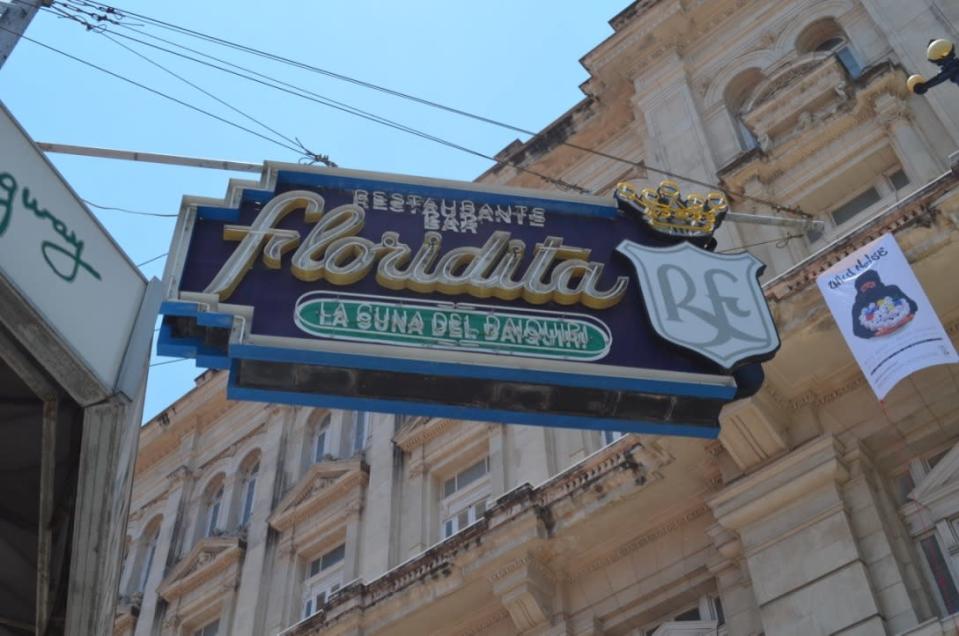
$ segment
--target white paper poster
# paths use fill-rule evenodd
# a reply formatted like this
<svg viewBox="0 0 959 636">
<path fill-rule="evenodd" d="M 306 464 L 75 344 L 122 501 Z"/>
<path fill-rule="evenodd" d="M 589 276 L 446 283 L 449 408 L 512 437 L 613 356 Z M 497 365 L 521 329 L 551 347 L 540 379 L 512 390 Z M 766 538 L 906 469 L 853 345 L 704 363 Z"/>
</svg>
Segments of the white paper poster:
<svg viewBox="0 0 959 636">
<path fill-rule="evenodd" d="M 849 255 L 817 278 L 818 285 L 839 328 L 872 389 L 880 400 L 901 380 L 916 371 L 935 365 L 959 362 L 959 356 L 900 248 L 891 234 L 886 234 Z"/>
</svg>

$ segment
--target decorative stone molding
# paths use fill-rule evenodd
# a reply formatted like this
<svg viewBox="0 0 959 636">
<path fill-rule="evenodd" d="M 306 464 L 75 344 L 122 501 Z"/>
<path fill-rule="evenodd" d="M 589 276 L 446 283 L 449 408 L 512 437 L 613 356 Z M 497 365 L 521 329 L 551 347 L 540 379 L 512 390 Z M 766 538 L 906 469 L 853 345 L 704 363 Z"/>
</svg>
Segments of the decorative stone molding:
<svg viewBox="0 0 959 636">
<path fill-rule="evenodd" d="M 504 608 L 497 608 L 497 609 L 471 621 L 465 626 L 456 631 L 452 632 L 451 636 L 476 636 L 484 632 L 491 627 L 510 617 L 510 613 Z M 433 633 L 438 636 L 441 634 L 448 634 L 444 628 Z"/>
<path fill-rule="evenodd" d="M 219 461 L 226 458 L 233 457 L 242 446 L 248 441 L 264 432 L 266 426 L 266 422 L 262 422 L 239 439 L 235 441 L 211 458 L 206 461 L 196 469 L 198 472 L 202 472 L 212 465 Z"/>
<path fill-rule="evenodd" d="M 720 175 L 729 188 L 737 192 L 751 179 L 757 177 L 764 183 L 773 183 L 778 175 L 801 172 L 807 164 L 843 156 L 848 153 L 849 141 L 844 135 L 854 135 L 857 140 L 866 138 L 856 127 L 881 135 L 881 129 L 875 127 L 874 97 L 886 93 L 896 94 L 904 84 L 902 72 L 887 63 L 879 64 L 867 70 L 853 86 L 846 85 L 840 92 L 835 89 L 846 78 L 832 58 L 819 62 L 823 69 L 832 69 L 806 92 L 797 92 L 791 87 L 746 114 L 743 121 L 758 135 L 767 134 L 772 138 L 772 149 L 767 156 L 756 154 L 721 168 Z M 820 99 L 811 101 L 808 91 L 818 92 Z M 815 65 L 813 73 L 826 72 Z"/>
<path fill-rule="evenodd" d="M 420 477 L 428 473 L 429 469 L 429 464 L 421 459 L 418 458 L 409 464 L 408 474 L 411 479 Z"/>
<path fill-rule="evenodd" d="M 912 118 L 911 112 L 906 103 L 900 96 L 888 92 L 884 92 L 876 96 L 873 101 L 873 106 L 877 117 L 880 123 L 887 127 L 907 122 Z"/>
<path fill-rule="evenodd" d="M 605 556 L 599 557 L 591 561 L 586 567 L 573 571 L 568 572 L 565 581 L 569 583 L 588 574 L 604 568 L 638 550 L 680 529 L 708 513 L 710 508 L 705 504 L 700 504 L 690 510 L 665 522 L 653 529 L 620 546 Z"/>
<path fill-rule="evenodd" d="M 268 521 L 271 527 L 280 532 L 284 532 L 318 513 L 334 501 L 350 496 L 358 500 L 369 479 L 369 467 L 357 457 L 343 460 L 324 461 L 313 465 L 299 482 L 280 502 Z"/>
<path fill-rule="evenodd" d="M 167 476 L 168 481 L 173 485 L 180 483 L 194 476 L 194 471 L 190 469 L 187 465 L 180 465 Z"/>
<path fill-rule="evenodd" d="M 234 575 L 238 574 L 238 565 L 245 548 L 244 544 L 235 535 L 203 538 L 170 572 L 157 589 L 158 595 L 168 602 L 174 601 L 215 577 L 220 576 L 229 568 L 233 568 Z"/>
<path fill-rule="evenodd" d="M 788 447 L 788 439 L 786 433 L 790 420 L 788 413 L 782 408 L 764 391 L 750 398 L 737 401 L 723 407 L 720 417 L 721 428 L 719 440 L 741 470 L 745 471 L 762 463 L 786 451 Z"/>
<path fill-rule="evenodd" d="M 954 188 L 959 176 L 946 173 L 875 216 L 870 222 L 856 228 L 830 246 L 830 250 L 823 250 L 814 254 L 762 285 L 766 296 L 770 301 L 781 301 L 814 286 L 817 276 L 843 258 L 873 240 L 886 233 L 894 233 L 909 225 L 929 218 L 929 206 L 946 192 Z"/>
<path fill-rule="evenodd" d="M 708 504 L 721 525 L 732 530 L 738 530 L 755 521 L 765 517 L 822 486 L 844 482 L 848 477 L 848 471 L 840 460 L 842 449 L 837 440 L 831 436 L 823 436 L 810 442 L 774 463 L 735 482 L 711 499 Z"/>
<path fill-rule="evenodd" d="M 410 425 L 405 426 L 394 436 L 394 441 L 403 451 L 408 453 L 414 449 L 424 445 L 448 431 L 455 424 L 454 420 L 443 418 L 417 418 L 412 421 Z"/>
<path fill-rule="evenodd" d="M 508 611 L 518 632 L 522 632 L 547 623 L 552 615 L 553 584 L 556 578 L 550 569 L 539 559 L 533 555 L 529 554 L 513 562 L 490 577 L 494 592 L 499 598 Z"/>
</svg>

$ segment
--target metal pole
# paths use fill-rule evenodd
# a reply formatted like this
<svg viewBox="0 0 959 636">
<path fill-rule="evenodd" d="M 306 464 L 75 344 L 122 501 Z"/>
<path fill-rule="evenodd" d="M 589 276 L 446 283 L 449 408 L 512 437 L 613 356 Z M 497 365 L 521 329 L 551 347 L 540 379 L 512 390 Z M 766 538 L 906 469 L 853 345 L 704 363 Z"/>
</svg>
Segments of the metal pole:
<svg viewBox="0 0 959 636">
<path fill-rule="evenodd" d="M 2 67 L 32 20 L 42 6 L 49 6 L 51 0 L 10 0 L 6 2 L 0 0 L 0 45 L 0 69 Z"/>
<path fill-rule="evenodd" d="M 41 142 L 35 144 L 42 150 L 49 153 L 67 154 L 92 157 L 134 161 L 233 171 L 260 173 L 263 168 L 262 164 L 224 160 L 122 150 Z"/>
<path fill-rule="evenodd" d="M 822 231 L 825 226 L 823 221 L 814 219 L 801 219 L 786 217 L 728 212 L 725 218 L 726 221 L 738 223 L 748 223 L 762 225 L 790 227 L 803 231 L 815 230 Z"/>
</svg>

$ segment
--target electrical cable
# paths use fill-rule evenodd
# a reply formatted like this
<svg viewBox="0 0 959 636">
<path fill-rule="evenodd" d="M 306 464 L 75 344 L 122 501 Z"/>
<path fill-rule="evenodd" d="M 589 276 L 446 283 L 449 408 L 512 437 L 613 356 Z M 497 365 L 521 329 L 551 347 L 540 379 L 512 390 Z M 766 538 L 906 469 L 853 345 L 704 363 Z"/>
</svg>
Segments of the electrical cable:
<svg viewBox="0 0 959 636">
<path fill-rule="evenodd" d="M 142 262 L 135 265 L 138 267 L 142 267 L 153 262 L 158 260 L 168 255 L 169 251 L 159 255 Z"/>
<path fill-rule="evenodd" d="M 487 160 L 499 164 L 503 163 L 494 157 L 482 152 L 430 134 L 389 119 L 282 81 L 274 79 L 252 70 L 214 57 L 207 54 L 200 54 L 267 79 L 263 80 L 163 47 L 115 31 L 104 29 L 92 29 L 102 34 L 109 33 L 156 49 L 236 76 L 346 113 L 396 129 Z M 518 170 L 535 176 L 548 183 L 584 194 L 590 194 L 589 190 L 557 178 L 551 177 L 536 170 L 513 164 L 509 164 Z M 301 145 L 299 152 L 323 162 L 327 158 L 322 155 L 315 155 L 307 150 Z M 86 26 L 90 26 L 79 18 L 72 18 Z"/>
<path fill-rule="evenodd" d="M 758 242 L 740 245 L 735 247 L 717 251 L 717 253 L 727 253 L 733 251 L 746 249 L 752 247 L 775 243 L 778 249 L 784 249 L 791 240 L 802 237 L 802 234 L 792 234 L 779 237 L 774 239 Z"/>
<path fill-rule="evenodd" d="M 483 116 L 379 85 L 231 41 L 135 12 L 87 0 L 57 0 L 57 4 L 77 5 L 91 7 L 109 14 L 134 17 L 165 29 L 233 49 L 360 86 L 505 129 L 535 137 L 539 133 L 498 120 Z M 720 185 L 706 182 L 639 161 L 635 161 L 563 140 L 560 145 L 670 177 L 722 191 L 731 198 L 746 199 L 806 218 L 812 217 L 798 208 L 781 204 L 764 198 L 730 191 Z M 517 166 L 505 161 L 493 159 L 498 165 L 503 164 Z"/>
<path fill-rule="evenodd" d="M 148 367 L 154 367 L 188 361 L 193 359 L 191 358 L 178 358 L 176 359 L 163 361 L 151 363 Z"/>
<path fill-rule="evenodd" d="M 96 208 L 101 210 L 114 211 L 136 215 L 153 217 L 168 218 L 176 218 L 180 215 L 171 213 L 157 213 L 142 211 L 110 206 L 106 206 L 94 203 L 85 199 L 81 199 L 85 204 L 91 207 Z"/>
<path fill-rule="evenodd" d="M 110 41 L 181 81 L 245 118 L 250 121 L 256 124 L 292 145 L 301 145 L 295 140 L 287 136 L 224 100 L 198 85 L 143 54 L 115 39 L 105 32 L 100 34 Z"/>
<path fill-rule="evenodd" d="M 19 32 L 0 26 L 0 30 L 12 33 L 27 41 L 84 65 L 97 70 L 171 101 L 253 135 L 296 153 L 301 153 L 300 149 L 278 141 L 253 130 L 167 94 L 78 57 L 29 37 Z"/>
</svg>

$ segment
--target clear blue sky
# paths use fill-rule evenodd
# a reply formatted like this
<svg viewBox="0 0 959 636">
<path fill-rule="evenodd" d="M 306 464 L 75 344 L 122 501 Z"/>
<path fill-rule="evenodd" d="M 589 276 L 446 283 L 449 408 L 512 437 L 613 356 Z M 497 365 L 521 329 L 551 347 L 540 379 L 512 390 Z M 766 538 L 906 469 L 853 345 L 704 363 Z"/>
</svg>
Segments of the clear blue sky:
<svg viewBox="0 0 959 636">
<path fill-rule="evenodd" d="M 629 3 L 625 0 L 540 2 L 492 1 L 317 2 L 226 0 L 147 2 L 117 0 L 120 7 L 510 123 L 539 131 L 583 97 L 577 86 L 588 76 L 577 60 L 612 32 L 607 21 Z M 0 73 L 0 97 L 36 141 L 259 162 L 265 160 L 297 161 L 295 154 L 22 40 Z M 310 148 L 349 168 L 471 180 L 491 165 L 487 161 L 140 46 L 142 52 L 289 137 L 298 137 Z M 98 204 L 164 213 L 177 212 L 183 194 L 222 196 L 230 177 L 251 178 L 248 174 L 59 155 L 50 156 L 80 196 Z M 311 73 L 279 65 L 183 38 L 183 43 L 491 155 L 518 137 L 514 133 L 440 112 Z M 251 127 L 250 122 L 111 42 L 73 22 L 41 12 L 26 35 Z M 167 252 L 174 220 L 94 211 L 135 263 Z M 190 389 L 199 370 L 191 360 L 151 367 L 144 416 L 150 418 Z M 162 258 L 142 268 L 147 276 L 163 276 Z"/>
</svg>

